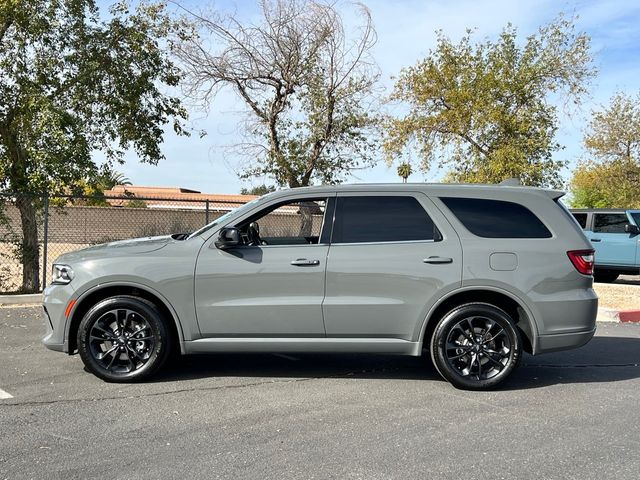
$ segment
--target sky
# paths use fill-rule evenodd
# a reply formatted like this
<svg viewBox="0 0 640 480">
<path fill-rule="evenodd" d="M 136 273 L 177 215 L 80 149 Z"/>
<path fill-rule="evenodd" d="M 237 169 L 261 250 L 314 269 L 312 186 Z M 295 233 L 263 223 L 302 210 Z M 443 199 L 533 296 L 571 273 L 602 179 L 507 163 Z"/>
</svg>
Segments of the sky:
<svg viewBox="0 0 640 480">
<path fill-rule="evenodd" d="M 557 141 L 566 148 L 554 155 L 556 159 L 570 161 L 569 168 L 562 173 L 565 179 L 569 178 L 571 168 L 583 154 L 582 137 L 592 109 L 602 107 L 616 91 L 623 91 L 634 95 L 640 91 L 640 0 L 567 1 L 535 0 L 363 0 L 364 4 L 370 9 L 378 37 L 373 53 L 381 71 L 381 84 L 387 94 L 392 90 L 394 76 L 404 67 L 411 66 L 426 56 L 435 45 L 437 30 L 441 30 L 456 43 L 468 28 L 475 29 L 474 38 L 481 42 L 486 38 L 495 39 L 509 21 L 514 25 L 522 39 L 536 32 L 540 26 L 550 22 L 561 12 L 578 15 L 577 29 L 591 36 L 595 65 L 599 72 L 590 89 L 590 96 L 580 109 L 569 116 L 561 115 Z M 125 164 L 117 168 L 136 185 L 147 185 L 190 188 L 209 193 L 237 193 L 243 188 L 270 182 L 259 177 L 251 182 L 238 180 L 240 160 L 228 147 L 238 141 L 243 105 L 230 90 L 223 90 L 217 96 L 206 114 L 198 109 L 190 108 L 189 127 L 207 132 L 206 136 L 179 137 L 167 129 L 162 150 L 166 158 L 156 166 L 140 164 L 133 152 L 128 152 Z M 179 0 L 189 8 L 211 6 L 216 10 L 237 12 L 245 18 L 256 18 L 258 12 L 255 0 L 221 0 L 213 3 L 194 0 Z M 378 166 L 355 172 L 348 182 L 399 182 L 395 167 L 388 167 L 381 158 Z M 427 173 L 415 172 L 409 181 L 437 181 L 442 172 L 432 171 Z M 350 23 L 353 9 L 343 3 L 345 18 Z"/>
</svg>

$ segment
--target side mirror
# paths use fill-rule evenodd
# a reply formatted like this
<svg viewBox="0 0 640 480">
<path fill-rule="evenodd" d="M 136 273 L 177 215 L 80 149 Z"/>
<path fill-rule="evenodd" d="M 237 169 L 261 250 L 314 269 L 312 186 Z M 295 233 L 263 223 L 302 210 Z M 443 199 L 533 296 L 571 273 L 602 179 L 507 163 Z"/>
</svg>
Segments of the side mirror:
<svg viewBox="0 0 640 480">
<path fill-rule="evenodd" d="M 225 249 L 229 248 L 234 247 L 240 244 L 240 234 L 238 229 L 234 227 L 230 227 L 224 228 L 220 231 L 217 241 L 215 242 L 215 246 L 220 249 Z"/>
<path fill-rule="evenodd" d="M 640 229 L 638 226 L 631 224 L 626 224 L 625 227 L 625 232 L 630 234 L 634 234 L 635 235 L 640 234 Z"/>
</svg>

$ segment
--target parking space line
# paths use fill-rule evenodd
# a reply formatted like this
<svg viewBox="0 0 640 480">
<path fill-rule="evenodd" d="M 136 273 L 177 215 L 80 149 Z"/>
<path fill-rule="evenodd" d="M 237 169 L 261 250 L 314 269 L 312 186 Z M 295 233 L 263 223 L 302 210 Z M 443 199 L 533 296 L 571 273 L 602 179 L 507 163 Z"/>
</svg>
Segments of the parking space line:
<svg viewBox="0 0 640 480">
<path fill-rule="evenodd" d="M 9 399 L 13 398 L 13 396 L 7 392 L 1 389 L 0 390 L 0 399 Z"/>
</svg>

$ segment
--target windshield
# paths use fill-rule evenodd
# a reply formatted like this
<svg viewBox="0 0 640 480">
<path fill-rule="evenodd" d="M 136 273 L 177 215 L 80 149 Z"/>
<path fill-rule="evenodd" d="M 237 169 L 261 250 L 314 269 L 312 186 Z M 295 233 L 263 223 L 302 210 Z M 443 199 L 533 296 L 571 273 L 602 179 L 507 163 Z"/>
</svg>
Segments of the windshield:
<svg viewBox="0 0 640 480">
<path fill-rule="evenodd" d="M 259 197 L 249 202 L 231 210 L 217 219 L 198 230 L 189 235 L 188 239 L 198 236 L 219 225 L 223 224 L 233 216 L 240 214 L 252 208 L 256 204 L 266 198 L 266 196 L 262 196 L 264 197 Z"/>
<path fill-rule="evenodd" d="M 630 213 L 634 221 L 637 226 L 640 226 L 640 211 L 639 211 L 630 212 Z"/>
</svg>

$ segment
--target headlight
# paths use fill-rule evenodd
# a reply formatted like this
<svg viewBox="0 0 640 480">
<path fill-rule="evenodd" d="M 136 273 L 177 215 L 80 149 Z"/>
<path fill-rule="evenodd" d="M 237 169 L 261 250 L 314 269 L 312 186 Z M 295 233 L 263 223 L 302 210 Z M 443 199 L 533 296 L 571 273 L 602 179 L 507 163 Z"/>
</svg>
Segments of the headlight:
<svg viewBox="0 0 640 480">
<path fill-rule="evenodd" d="M 69 265 L 54 264 L 52 268 L 52 284 L 69 284 L 73 278 L 74 274 L 72 269 Z"/>
</svg>

